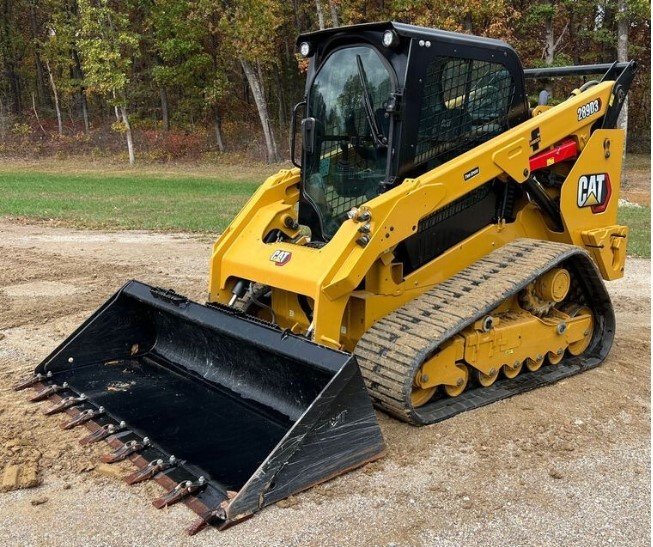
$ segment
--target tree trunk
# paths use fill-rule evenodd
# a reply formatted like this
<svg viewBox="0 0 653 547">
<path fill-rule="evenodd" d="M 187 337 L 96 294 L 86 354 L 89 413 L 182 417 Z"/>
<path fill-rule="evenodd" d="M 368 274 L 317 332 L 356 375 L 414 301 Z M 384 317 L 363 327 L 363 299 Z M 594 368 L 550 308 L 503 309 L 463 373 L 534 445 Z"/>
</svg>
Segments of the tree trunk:
<svg viewBox="0 0 653 547">
<path fill-rule="evenodd" d="M 129 162 L 132 166 L 135 162 L 135 158 L 132 132 L 130 124 L 128 115 L 127 106 L 124 104 L 120 106 L 120 111 L 122 116 L 122 120 L 125 126 L 125 130 L 129 157 Z"/>
<path fill-rule="evenodd" d="M 266 144 L 267 154 L 267 160 L 270 164 L 281 160 L 278 150 L 272 126 L 270 122 L 267 102 L 263 90 L 262 83 L 258 75 L 249 62 L 240 57 L 240 62 L 246 77 L 259 114 Z"/>
<path fill-rule="evenodd" d="M 85 133 L 88 133 L 90 129 L 87 100 L 85 90 L 82 88 L 80 91 L 81 106 L 84 125 L 84 129 Z"/>
<path fill-rule="evenodd" d="M 34 94 L 32 91 L 31 95 L 32 101 L 32 107 L 35 117 L 36 120 L 43 134 L 47 136 L 47 133 L 43 127 L 39 118 L 37 109 L 36 104 L 36 99 Z"/>
<path fill-rule="evenodd" d="M 35 60 L 37 92 L 38 100 L 40 105 L 43 105 L 47 96 L 45 92 L 45 88 L 43 64 L 40 54 L 38 42 L 39 38 L 38 25 L 34 8 L 34 3 L 30 3 L 29 16 L 32 38 L 34 40 L 35 44 L 34 56 Z"/>
<path fill-rule="evenodd" d="M 9 125 L 9 118 L 5 110 L 5 104 L 0 97 L 0 141 L 4 142 L 7 137 L 7 128 Z"/>
<path fill-rule="evenodd" d="M 85 134 L 89 132 L 90 128 L 88 112 L 88 102 L 86 94 L 86 90 L 83 84 L 84 75 L 79 54 L 76 48 L 73 48 L 71 53 L 74 63 L 72 70 L 73 72 L 73 77 L 80 82 L 78 91 L 79 95 L 79 99 L 84 125 Z"/>
<path fill-rule="evenodd" d="M 4 142 L 6 138 L 7 121 L 7 117 L 5 113 L 5 109 L 4 104 L 0 97 L 0 141 Z"/>
<path fill-rule="evenodd" d="M 332 24 L 333 27 L 338 27 L 340 26 L 339 19 L 337 11 L 337 7 L 334 2 L 334 0 L 329 0 L 329 4 L 331 16 Z"/>
<path fill-rule="evenodd" d="M 554 62 L 555 45 L 554 24 L 554 18 L 552 13 L 551 15 L 547 15 L 545 22 L 545 42 L 543 56 L 546 66 L 552 66 Z M 547 80 L 545 88 L 551 98 L 552 95 L 552 83 Z"/>
<path fill-rule="evenodd" d="M 282 77 L 280 71 L 275 71 L 275 80 L 278 103 L 278 123 L 280 129 L 286 127 L 287 123 L 286 104 L 284 93 L 284 89 Z"/>
<path fill-rule="evenodd" d="M 472 25 L 473 21 L 472 17 L 472 13 L 473 12 L 469 11 L 465 13 L 463 24 L 463 26 L 464 32 L 468 33 L 472 33 Z"/>
<path fill-rule="evenodd" d="M 70 101 L 68 104 L 68 110 L 69 118 L 71 122 L 71 126 L 74 134 L 75 132 L 76 134 L 76 127 L 75 120 L 73 116 L 72 107 Z"/>
<path fill-rule="evenodd" d="M 167 90 L 163 87 L 159 88 L 161 106 L 162 118 L 163 124 L 166 131 L 170 130 L 170 126 L 168 110 L 168 101 Z"/>
<path fill-rule="evenodd" d="M 628 36 L 629 20 L 627 8 L 627 0 L 618 0 L 617 42 L 617 61 L 624 62 L 628 61 Z M 619 117 L 617 125 L 625 131 L 627 136 L 628 114 L 628 96 L 626 96 Z M 625 146 L 624 151 L 625 154 Z"/>
<path fill-rule="evenodd" d="M 117 99 L 115 91 L 112 90 L 112 96 L 114 100 L 114 106 L 113 106 L 116 119 L 117 123 L 121 121 L 121 117 L 119 108 L 116 102 Z"/>
<path fill-rule="evenodd" d="M 46 59 L 45 63 L 49 78 L 50 83 L 52 90 L 54 98 L 54 102 L 57 119 L 59 136 L 63 136 L 63 131 L 62 118 L 57 88 L 54 79 L 52 71 L 49 64 L 49 61 Z"/>
<path fill-rule="evenodd" d="M 321 0 L 315 0 L 317 13 L 319 29 L 322 30 L 325 28 L 324 14 L 322 8 L 321 4 Z"/>
<path fill-rule="evenodd" d="M 554 46 L 555 42 L 554 33 L 553 16 L 551 16 L 546 18 L 545 25 L 545 35 L 544 58 L 545 64 L 549 66 L 553 65 L 554 59 Z"/>
<path fill-rule="evenodd" d="M 3 4 L 2 15 L 0 15 L 0 21 L 2 24 L 2 32 L 0 36 L 0 52 L 3 58 L 5 76 L 9 82 L 12 96 L 13 96 L 12 109 L 15 114 L 20 115 L 23 107 L 22 102 L 20 77 L 16 66 L 14 52 L 11 47 L 11 32 L 10 27 L 12 0 L 4 0 Z"/>
<path fill-rule="evenodd" d="M 224 153 L 225 149 L 221 129 L 221 121 L 218 107 L 214 107 L 214 127 L 216 139 L 216 143 L 219 151 Z"/>
</svg>

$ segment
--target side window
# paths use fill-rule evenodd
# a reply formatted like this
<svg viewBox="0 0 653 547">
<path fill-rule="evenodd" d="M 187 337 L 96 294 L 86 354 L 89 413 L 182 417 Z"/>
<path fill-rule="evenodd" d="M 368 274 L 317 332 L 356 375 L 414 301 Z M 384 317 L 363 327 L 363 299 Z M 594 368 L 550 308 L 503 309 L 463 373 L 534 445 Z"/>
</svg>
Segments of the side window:
<svg viewBox="0 0 653 547">
<path fill-rule="evenodd" d="M 429 169 L 441 164 L 505 131 L 507 127 L 507 118 L 514 91 L 514 84 L 509 73 L 501 64 L 476 60 L 445 57 L 436 57 L 429 63 L 423 85 L 421 108 L 415 159 L 415 165 L 422 164 Z"/>
</svg>

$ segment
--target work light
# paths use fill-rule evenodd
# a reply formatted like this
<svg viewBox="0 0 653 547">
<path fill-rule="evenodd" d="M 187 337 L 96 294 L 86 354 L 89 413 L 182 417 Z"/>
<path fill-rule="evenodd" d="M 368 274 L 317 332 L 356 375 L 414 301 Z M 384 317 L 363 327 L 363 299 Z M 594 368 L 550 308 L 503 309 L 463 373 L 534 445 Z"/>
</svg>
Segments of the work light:
<svg viewBox="0 0 653 547">
<path fill-rule="evenodd" d="M 383 45 L 388 48 L 393 47 L 397 45 L 399 40 L 397 34 L 392 30 L 388 29 L 383 33 L 382 42 Z"/>
<path fill-rule="evenodd" d="M 307 57 L 312 53 L 311 48 L 311 44 L 308 42 L 302 42 L 299 47 L 299 51 L 300 53 L 303 57 Z"/>
</svg>

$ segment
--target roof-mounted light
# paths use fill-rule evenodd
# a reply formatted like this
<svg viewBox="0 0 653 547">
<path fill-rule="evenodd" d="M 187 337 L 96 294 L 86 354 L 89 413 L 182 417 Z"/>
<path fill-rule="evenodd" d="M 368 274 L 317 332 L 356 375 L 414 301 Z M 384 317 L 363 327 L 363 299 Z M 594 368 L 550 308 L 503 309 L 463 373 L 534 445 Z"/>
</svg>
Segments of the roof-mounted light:
<svg viewBox="0 0 653 547">
<path fill-rule="evenodd" d="M 312 48 L 310 43 L 308 42 L 302 42 L 299 47 L 299 51 L 302 57 L 306 58 L 310 56 L 312 53 Z"/>
<path fill-rule="evenodd" d="M 388 48 L 397 46 L 399 42 L 399 38 L 394 30 L 388 29 L 383 33 L 382 42 L 383 46 Z"/>
</svg>

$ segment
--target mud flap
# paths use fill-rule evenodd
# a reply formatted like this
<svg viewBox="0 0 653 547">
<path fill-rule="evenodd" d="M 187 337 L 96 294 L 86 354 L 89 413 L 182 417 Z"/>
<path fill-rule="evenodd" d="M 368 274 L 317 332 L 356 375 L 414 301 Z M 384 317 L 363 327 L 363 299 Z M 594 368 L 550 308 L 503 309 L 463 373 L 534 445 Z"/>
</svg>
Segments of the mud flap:
<svg viewBox="0 0 653 547">
<path fill-rule="evenodd" d="M 171 491 L 156 502 L 157 508 L 182 500 L 200 515 L 200 521 L 191 528 L 191 534 L 209 523 L 225 528 L 269 504 L 379 457 L 384 449 L 382 436 L 356 361 L 353 355 L 329 349 L 245 316 L 228 308 L 199 305 L 173 292 L 130 281 L 36 368 L 39 389 L 56 405 L 67 397 L 79 397 L 79 404 L 64 411 L 75 420 L 80 418 L 93 432 L 90 440 L 106 438 L 115 450 L 104 462 L 128 458 L 143 471 L 131 481 L 153 478 Z"/>
</svg>

